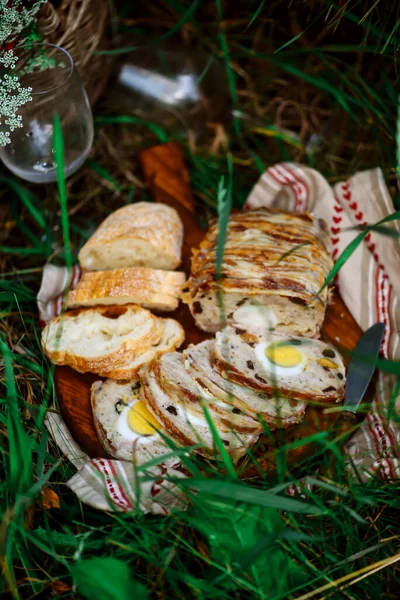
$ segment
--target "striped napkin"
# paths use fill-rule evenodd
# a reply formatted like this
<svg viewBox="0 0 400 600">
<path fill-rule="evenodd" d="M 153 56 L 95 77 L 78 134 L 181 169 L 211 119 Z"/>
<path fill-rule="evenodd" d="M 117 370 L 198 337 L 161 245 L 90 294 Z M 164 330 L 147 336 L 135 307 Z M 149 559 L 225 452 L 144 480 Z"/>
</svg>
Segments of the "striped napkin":
<svg viewBox="0 0 400 600">
<path fill-rule="evenodd" d="M 394 208 L 380 168 L 358 173 L 345 182 L 339 183 L 332 188 L 318 172 L 310 168 L 291 163 L 281 163 L 267 169 L 251 192 L 244 208 L 273 207 L 291 211 L 310 211 L 327 220 L 331 230 L 334 260 L 338 257 L 358 233 L 350 230 L 356 225 L 373 224 L 394 212 Z M 60 414 L 55 411 L 47 414 L 46 425 L 60 449 L 76 467 L 77 473 L 66 483 L 83 502 L 101 510 L 128 511 L 138 510 L 167 515 L 171 510 L 182 509 L 187 501 L 178 486 L 169 481 L 169 477 L 184 477 L 181 473 L 173 468 L 160 465 L 147 470 L 145 478 L 140 477 L 130 462 L 92 458 L 85 455 L 73 439 Z M 399 334 L 400 324 L 400 280 L 398 273 L 400 262 L 400 248 L 396 239 L 370 232 L 338 274 L 336 284 L 345 303 L 360 327 L 365 330 L 378 321 L 386 323 L 386 331 L 382 346 L 383 357 L 400 360 Z M 380 372 L 375 397 L 368 416 L 346 446 L 345 451 L 349 458 L 349 468 L 356 470 L 359 478 L 364 481 L 373 476 L 388 480 L 400 477 L 400 433 L 398 425 L 400 400 L 394 376 Z M 41 287 L 37 297 L 40 319 L 43 324 L 61 313 L 64 291 L 75 286 L 80 279 L 80 269 L 76 265 L 70 273 L 64 268 L 49 264 L 44 267 Z M 397 223 L 390 225 L 397 228 Z"/>
</svg>

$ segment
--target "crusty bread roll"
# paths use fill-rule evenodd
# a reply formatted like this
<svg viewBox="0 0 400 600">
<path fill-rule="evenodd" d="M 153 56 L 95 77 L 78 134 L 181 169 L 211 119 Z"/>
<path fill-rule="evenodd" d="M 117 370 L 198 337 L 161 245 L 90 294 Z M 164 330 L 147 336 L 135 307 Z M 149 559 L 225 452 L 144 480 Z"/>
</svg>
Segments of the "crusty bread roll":
<svg viewBox="0 0 400 600">
<path fill-rule="evenodd" d="M 173 270 L 178 267 L 181 261 L 181 252 L 183 237 L 183 225 L 176 210 L 162 203 L 153 203 L 141 202 L 125 206 L 110 214 L 100 225 L 92 236 L 80 251 L 78 256 L 81 267 L 85 270 L 94 271 L 143 266 L 169 270 Z"/>
<path fill-rule="evenodd" d="M 122 307 L 99 307 L 92 309 L 85 309 L 70 311 L 50 321 L 43 330 L 41 339 L 43 349 L 52 362 L 58 365 L 68 365 L 81 373 L 92 372 L 101 375 L 111 367 L 115 368 L 128 361 L 132 361 L 152 346 L 160 341 L 163 333 L 162 320 L 154 316 L 147 310 L 135 305 L 129 305 Z"/>
<path fill-rule="evenodd" d="M 186 279 L 185 273 L 181 272 L 158 270 L 146 267 L 135 267 L 124 269 L 116 269 L 108 271 L 85 272 L 75 290 L 69 292 L 67 303 L 69 308 L 81 306 L 137 304 L 146 308 L 164 311 L 171 311 L 177 308 Z"/>
<path fill-rule="evenodd" d="M 122 380 L 128 380 L 133 378 L 143 366 L 164 353 L 173 351 L 181 345 L 185 338 L 184 328 L 174 319 L 158 319 L 162 323 L 163 333 L 158 343 L 153 345 L 144 352 L 131 361 L 128 355 L 126 361 L 115 366 L 110 366 L 102 372 L 102 376 L 105 376 L 111 379 Z"/>
</svg>

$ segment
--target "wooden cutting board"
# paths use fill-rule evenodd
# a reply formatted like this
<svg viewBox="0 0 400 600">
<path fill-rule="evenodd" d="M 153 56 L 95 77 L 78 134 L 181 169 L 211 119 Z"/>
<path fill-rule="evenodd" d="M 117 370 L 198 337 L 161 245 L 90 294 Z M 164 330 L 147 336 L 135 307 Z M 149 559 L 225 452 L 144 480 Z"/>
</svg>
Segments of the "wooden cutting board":
<svg viewBox="0 0 400 600">
<path fill-rule="evenodd" d="M 165 203 L 177 209 L 183 221 L 185 234 L 183 246 L 183 254 L 182 269 L 188 274 L 190 270 L 191 249 L 199 245 L 205 232 L 197 222 L 189 177 L 180 148 L 176 144 L 170 143 L 153 147 L 142 151 L 139 156 L 145 180 L 155 201 Z M 57 367 L 55 371 L 56 392 L 62 415 L 73 437 L 85 452 L 92 457 L 105 457 L 106 455 L 98 439 L 94 426 L 90 402 L 90 385 L 100 377 L 90 374 L 83 375 L 67 367 Z M 286 431 L 278 430 L 271 436 L 261 439 L 255 454 L 258 465 L 262 471 L 273 471 L 275 467 L 275 449 L 283 444 L 303 438 L 319 431 L 325 431 L 333 429 L 337 413 L 328 412 L 322 408 L 309 408 L 302 423 Z M 322 338 L 338 348 L 347 363 L 349 351 L 353 350 L 361 335 L 361 331 L 338 294 L 334 294 L 333 301 L 328 308 L 322 331 Z M 191 343 L 198 343 L 212 336 L 203 332 L 197 328 L 187 306 L 181 303 L 176 312 L 167 314 L 179 321 L 185 329 L 186 337 L 182 349 Z M 288 452 L 288 464 L 297 464 L 315 450 L 312 444 L 307 444 Z M 243 470 L 243 477 L 257 476 L 258 467 L 253 464 Z"/>
</svg>

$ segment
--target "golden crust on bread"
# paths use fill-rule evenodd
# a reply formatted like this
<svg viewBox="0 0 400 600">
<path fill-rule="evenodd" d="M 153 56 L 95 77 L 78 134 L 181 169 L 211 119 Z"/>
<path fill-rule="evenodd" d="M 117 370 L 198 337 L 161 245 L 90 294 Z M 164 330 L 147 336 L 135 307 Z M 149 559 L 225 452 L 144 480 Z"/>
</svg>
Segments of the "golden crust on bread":
<svg viewBox="0 0 400 600">
<path fill-rule="evenodd" d="M 69 307 L 121 304 L 137 304 L 146 308 L 164 311 L 171 311 L 176 309 L 186 280 L 186 275 L 182 272 L 166 271 L 144 267 L 117 269 L 106 271 L 85 272 L 74 290 L 69 292 L 67 303 Z"/>
<path fill-rule="evenodd" d="M 115 368 L 119 365 L 126 364 L 127 360 L 133 360 L 153 345 L 158 343 L 161 338 L 163 331 L 162 322 L 147 310 L 135 305 L 129 305 L 122 307 L 112 306 L 73 310 L 65 313 L 54 319 L 47 324 L 42 333 L 41 340 L 43 350 L 52 362 L 58 365 L 67 365 L 80 372 L 92 372 L 101 376 L 111 367 Z"/>
<path fill-rule="evenodd" d="M 178 267 L 181 261 L 181 251 L 183 239 L 183 225 L 176 210 L 162 203 L 154 203 L 140 202 L 125 206 L 110 214 L 100 225 L 92 236 L 79 252 L 78 258 L 83 269 L 91 271 L 143 266 L 172 270 Z"/>
</svg>

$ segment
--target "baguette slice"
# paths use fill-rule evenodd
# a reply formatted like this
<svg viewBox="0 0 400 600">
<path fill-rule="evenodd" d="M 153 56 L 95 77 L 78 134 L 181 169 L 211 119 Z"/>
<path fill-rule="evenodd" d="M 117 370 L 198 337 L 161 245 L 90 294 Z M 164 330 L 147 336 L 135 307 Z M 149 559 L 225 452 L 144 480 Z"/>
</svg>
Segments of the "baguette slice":
<svg viewBox="0 0 400 600">
<path fill-rule="evenodd" d="M 332 346 L 318 340 L 276 334 L 258 335 L 229 326 L 217 334 L 212 357 L 213 367 L 223 376 L 235 382 L 263 392 L 271 398 L 277 393 L 282 397 L 317 403 L 324 403 L 340 402 L 344 397 L 345 370 L 341 356 Z M 292 366 L 282 365 L 266 356 L 270 345 L 277 355 L 277 347 L 288 348 L 299 357 L 299 362 Z"/>
<path fill-rule="evenodd" d="M 125 364 L 121 364 L 117 367 L 111 366 L 104 371 L 102 375 L 111 379 L 124 380 L 128 380 L 134 377 L 143 366 L 164 353 L 172 351 L 179 347 L 183 343 L 185 336 L 182 326 L 176 321 L 172 319 L 160 319 L 163 328 L 163 332 L 161 338 L 158 343 L 152 346 L 140 355 L 135 358 L 131 361 L 127 360 Z"/>
<path fill-rule="evenodd" d="M 68 299 L 68 308 L 74 308 L 80 306 L 136 304 L 152 309 L 163 311 L 171 311 L 177 308 L 186 278 L 184 272 L 178 272 L 158 270 L 145 267 L 138 268 L 116 269 L 109 271 L 85 272 L 75 290 L 69 292 Z"/>
<path fill-rule="evenodd" d="M 156 457 L 161 458 L 172 451 L 159 432 L 166 436 L 168 435 L 161 425 L 154 422 L 154 418 L 145 411 L 140 400 L 140 381 L 138 377 L 128 382 L 117 382 L 112 380 L 100 381 L 95 382 L 91 388 L 91 402 L 95 427 L 101 444 L 108 455 L 120 460 L 134 461 L 136 465 L 143 465 Z M 128 419 L 129 412 L 132 407 L 136 407 L 136 411 L 131 422 L 135 425 L 138 406 L 140 411 L 138 418 L 138 430 L 133 430 L 129 424 Z M 164 463 L 170 466 L 179 462 L 178 458 L 170 458 Z M 155 425 L 158 429 L 153 431 L 151 423 Z"/>
<path fill-rule="evenodd" d="M 201 417 L 195 415 L 185 406 L 175 402 L 161 389 L 151 366 L 148 366 L 141 371 L 141 398 L 149 410 L 165 428 L 174 441 L 182 446 L 193 446 L 199 443 L 203 445 L 193 451 L 206 457 L 215 458 L 215 441 L 205 416 Z M 248 447 L 253 445 L 258 440 L 258 435 L 252 434 L 240 434 L 229 431 L 218 431 L 219 435 L 228 453 L 234 462 L 238 461 L 240 457 L 244 455 Z"/>
<path fill-rule="evenodd" d="M 183 225 L 176 210 L 162 203 L 152 203 L 141 202 L 125 206 L 112 213 L 101 223 L 99 227 L 79 253 L 78 258 L 83 269 L 91 271 L 143 266 L 169 270 L 174 270 L 181 263 L 181 251 L 183 239 Z"/>
<path fill-rule="evenodd" d="M 211 362 L 214 340 L 207 340 L 195 346 L 190 346 L 184 351 L 185 365 L 188 372 L 201 388 L 224 402 L 229 403 L 238 410 L 254 417 L 260 416 L 270 429 L 281 428 L 287 428 L 302 421 L 307 405 L 302 402 L 298 402 L 284 398 L 271 398 L 264 393 L 239 384 L 223 377 L 213 368 Z"/>
<path fill-rule="evenodd" d="M 204 412 L 201 401 L 205 403 L 219 431 L 230 431 L 234 430 L 239 433 L 253 433 L 260 434 L 263 430 L 262 425 L 255 419 L 245 414 L 235 414 L 233 405 L 220 400 L 200 387 L 186 370 L 182 354 L 177 352 L 171 352 L 159 358 L 155 364 L 154 369 L 158 383 L 163 391 L 174 401 L 183 405 L 192 413 L 204 420 Z"/>
<path fill-rule="evenodd" d="M 160 340 L 163 332 L 162 322 L 147 310 L 135 305 L 128 305 L 123 307 L 103 307 L 70 311 L 50 321 L 43 330 L 41 339 L 43 350 L 53 363 L 60 365 L 68 365 L 81 373 L 92 372 L 100 375 L 111 367 L 115 368 L 132 361 Z"/>
</svg>

